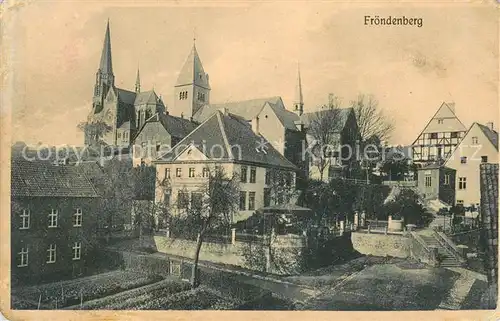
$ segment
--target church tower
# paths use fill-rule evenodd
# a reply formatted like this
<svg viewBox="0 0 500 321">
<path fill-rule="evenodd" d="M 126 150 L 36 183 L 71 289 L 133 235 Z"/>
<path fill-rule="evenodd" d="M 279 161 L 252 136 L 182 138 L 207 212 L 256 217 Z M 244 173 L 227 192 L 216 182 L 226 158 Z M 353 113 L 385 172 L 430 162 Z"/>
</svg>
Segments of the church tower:
<svg viewBox="0 0 500 321">
<path fill-rule="evenodd" d="M 173 114 L 177 116 L 182 116 L 186 118 L 192 117 L 202 106 L 209 103 L 210 88 L 209 81 L 209 76 L 205 73 L 194 42 L 192 49 L 178 76 L 174 89 L 174 105 Z"/>
<path fill-rule="evenodd" d="M 294 110 L 293 110 L 298 116 L 302 115 L 304 110 L 303 109 L 304 105 L 303 98 L 301 81 L 300 68 L 299 66 L 298 69 L 298 74 L 296 90 L 294 102 Z"/>
<path fill-rule="evenodd" d="M 135 91 L 136 93 L 140 93 L 140 80 L 139 67 L 137 70 L 136 80 L 135 87 Z"/>
<path fill-rule="evenodd" d="M 109 21 L 108 19 L 105 35 L 99 68 L 96 74 L 96 82 L 94 87 L 93 104 L 93 109 L 94 113 L 99 113 L 103 108 L 104 100 L 110 88 L 114 87 L 114 76 L 112 68 L 111 46 L 110 33 Z"/>
</svg>

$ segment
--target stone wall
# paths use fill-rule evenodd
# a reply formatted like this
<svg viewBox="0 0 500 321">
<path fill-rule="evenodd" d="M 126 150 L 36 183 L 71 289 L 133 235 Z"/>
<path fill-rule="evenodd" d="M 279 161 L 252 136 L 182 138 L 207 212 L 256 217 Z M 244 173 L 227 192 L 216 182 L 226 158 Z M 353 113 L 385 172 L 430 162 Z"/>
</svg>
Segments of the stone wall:
<svg viewBox="0 0 500 321">
<path fill-rule="evenodd" d="M 406 258 L 410 256 L 410 247 L 411 241 L 408 237 L 401 235 L 371 234 L 360 232 L 353 232 L 351 235 L 351 239 L 354 249 L 360 253 L 366 255 L 383 256 L 381 257 L 389 256 L 402 258 Z"/>
<path fill-rule="evenodd" d="M 299 262 L 302 262 L 303 248 L 303 243 L 296 238 L 278 237 L 272 247 L 271 256 L 268 255 L 269 249 L 259 243 L 253 243 L 235 242 L 235 244 L 224 244 L 204 242 L 201 249 L 199 259 L 203 261 L 234 265 L 254 270 L 265 271 L 276 274 L 287 275 L 300 273 L 301 269 Z M 155 244 L 158 252 L 185 257 L 193 258 L 196 250 L 196 242 L 187 240 L 168 238 L 164 236 L 154 236 Z M 258 255 L 257 260 L 255 260 L 255 255 L 249 255 L 249 250 Z M 249 256 L 254 256 L 253 262 L 249 262 Z M 263 260 L 258 260 L 261 255 Z"/>
</svg>

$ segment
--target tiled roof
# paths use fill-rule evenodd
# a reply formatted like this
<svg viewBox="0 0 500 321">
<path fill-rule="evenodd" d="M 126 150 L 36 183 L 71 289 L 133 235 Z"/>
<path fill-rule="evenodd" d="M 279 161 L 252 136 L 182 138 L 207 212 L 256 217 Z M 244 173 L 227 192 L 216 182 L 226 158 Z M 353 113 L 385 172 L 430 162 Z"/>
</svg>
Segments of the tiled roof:
<svg viewBox="0 0 500 321">
<path fill-rule="evenodd" d="M 149 91 L 137 93 L 135 99 L 134 104 L 137 105 L 150 104 L 155 105 L 160 102 L 160 101 L 157 95 L 153 89 Z"/>
<path fill-rule="evenodd" d="M 162 113 L 158 113 L 159 120 L 163 126 L 171 136 L 182 138 L 186 137 L 189 133 L 193 131 L 199 124 L 191 121 L 191 120 L 170 115 Z"/>
<path fill-rule="evenodd" d="M 136 93 L 128 90 L 117 88 L 116 87 L 116 92 L 119 100 L 124 103 L 130 105 L 134 105 L 136 98 Z"/>
<path fill-rule="evenodd" d="M 96 190 L 85 174 L 74 166 L 68 165 L 61 165 L 57 166 L 46 162 L 32 162 L 18 159 L 12 162 L 11 174 L 11 192 L 13 197 L 98 197 Z"/>
<path fill-rule="evenodd" d="M 477 123 L 477 124 L 479 127 L 494 146 L 498 151 L 498 133 L 487 126 Z"/>
<path fill-rule="evenodd" d="M 272 104 L 280 104 L 281 98 L 277 96 L 271 97 L 254 99 L 241 101 L 230 102 L 226 103 L 212 104 L 203 106 L 193 117 L 196 121 L 202 122 L 204 121 L 214 114 L 217 110 L 225 108 L 231 113 L 239 116 L 249 121 L 256 117 L 260 112 L 266 103 L 268 102 Z"/>
<path fill-rule="evenodd" d="M 321 110 L 313 112 L 305 113 L 300 117 L 302 121 L 306 127 L 307 128 L 313 120 L 317 117 L 322 117 L 322 113 L 323 114 L 330 112 L 329 108 L 324 110 Z M 340 120 L 339 126 L 343 129 L 345 125 L 350 114 L 354 112 L 353 108 L 338 108 L 339 112 Z"/>
<path fill-rule="evenodd" d="M 265 144 L 266 152 L 257 151 L 258 143 L 266 142 L 263 137 L 256 135 L 246 121 L 242 121 L 240 118 L 230 114 L 224 114 L 220 111 L 218 111 L 199 126 L 175 146 L 189 145 L 193 143 L 197 146 L 203 146 L 203 150 L 208 151 L 212 150 L 218 153 L 215 155 L 205 155 L 209 158 L 216 158 L 223 161 L 245 162 L 261 164 L 266 166 L 286 168 L 292 170 L 297 170 L 297 167 L 290 162 L 275 149 L 269 143 Z M 172 161 L 184 151 L 175 147 L 172 151 L 160 157 L 159 161 Z M 237 152 L 241 149 L 241 153 Z"/>
<path fill-rule="evenodd" d="M 274 104 L 269 102 L 270 107 L 271 107 L 277 116 L 278 118 L 285 128 L 293 130 L 297 130 L 297 128 L 295 122 L 300 120 L 300 117 L 296 114 L 295 113 L 285 109 L 282 104 Z"/>
</svg>

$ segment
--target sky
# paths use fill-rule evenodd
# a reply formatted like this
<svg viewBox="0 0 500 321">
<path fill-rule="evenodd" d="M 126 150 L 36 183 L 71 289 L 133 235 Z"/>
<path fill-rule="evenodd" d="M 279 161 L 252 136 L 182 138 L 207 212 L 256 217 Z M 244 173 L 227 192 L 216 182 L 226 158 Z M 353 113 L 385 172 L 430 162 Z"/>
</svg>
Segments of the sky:
<svg viewBox="0 0 500 321">
<path fill-rule="evenodd" d="M 106 24 L 110 19 L 112 55 L 115 83 L 118 87 L 133 90 L 138 65 L 140 69 L 142 90 L 155 89 L 169 107 L 173 104 L 173 88 L 177 75 L 189 53 L 196 34 L 196 46 L 205 70 L 210 75 L 211 99 L 213 103 L 281 95 L 287 108 L 292 109 L 297 78 L 297 66 L 300 61 L 305 111 L 314 111 L 327 102 L 329 92 L 339 96 L 345 106 L 359 94 L 372 94 L 379 102 L 379 106 L 396 127 L 389 143 L 406 145 L 412 143 L 443 101 L 455 102 L 456 114 L 467 127 L 475 121 L 482 123 L 493 121 L 498 129 L 498 31 L 495 7 L 486 5 L 410 5 L 403 6 L 373 5 L 361 7 L 346 3 L 304 2 L 203 2 L 173 2 L 168 6 L 133 5 L 119 6 L 126 2 L 60 2 L 39 1 L 15 8 L 11 17 L 9 57 L 11 95 L 7 98 L 5 106 L 12 114 L 12 140 L 30 143 L 82 145 L 84 136 L 77 128 L 77 124 L 85 120 L 90 111 L 95 75 L 99 64 Z M 418 17 L 423 19 L 423 26 L 365 26 L 365 15 Z"/>
</svg>

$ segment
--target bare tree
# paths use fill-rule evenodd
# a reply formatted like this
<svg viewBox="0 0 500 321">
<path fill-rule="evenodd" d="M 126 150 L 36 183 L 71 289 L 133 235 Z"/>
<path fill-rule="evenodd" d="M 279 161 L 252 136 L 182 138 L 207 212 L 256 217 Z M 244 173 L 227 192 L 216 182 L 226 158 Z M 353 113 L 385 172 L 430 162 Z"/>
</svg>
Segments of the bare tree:
<svg viewBox="0 0 500 321">
<path fill-rule="evenodd" d="M 198 266 L 199 256 L 202 244 L 207 233 L 211 230 L 230 225 L 232 222 L 232 216 L 238 210 L 239 198 L 239 182 L 236 175 L 228 177 L 223 168 L 217 165 L 216 167 L 211 169 L 207 184 L 198 189 L 195 195 L 199 195 L 198 199 L 192 197 L 191 206 L 187 212 L 188 216 L 191 216 L 190 221 L 194 224 L 193 228 L 197 230 L 197 242 L 192 270 L 191 282 L 193 289 L 199 285 Z"/>
<path fill-rule="evenodd" d="M 351 102 L 351 106 L 354 110 L 362 144 L 375 136 L 381 141 L 389 139 L 394 129 L 394 126 L 391 120 L 387 118 L 378 106 L 378 101 L 371 95 L 367 95 L 359 94 L 356 100 Z"/>
<path fill-rule="evenodd" d="M 320 174 L 320 179 L 323 180 L 324 172 L 327 167 L 331 164 L 332 157 L 332 153 L 335 152 L 335 146 L 339 143 L 338 139 L 342 117 L 340 110 L 340 100 L 335 95 L 330 95 L 329 104 L 322 107 L 321 110 L 313 114 L 309 120 L 308 134 L 312 139 L 311 144 L 313 144 L 312 149 L 313 153 L 312 157 L 314 165 L 317 166 Z"/>
</svg>

